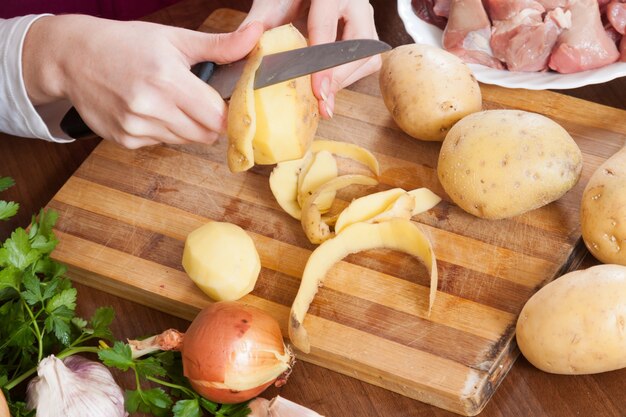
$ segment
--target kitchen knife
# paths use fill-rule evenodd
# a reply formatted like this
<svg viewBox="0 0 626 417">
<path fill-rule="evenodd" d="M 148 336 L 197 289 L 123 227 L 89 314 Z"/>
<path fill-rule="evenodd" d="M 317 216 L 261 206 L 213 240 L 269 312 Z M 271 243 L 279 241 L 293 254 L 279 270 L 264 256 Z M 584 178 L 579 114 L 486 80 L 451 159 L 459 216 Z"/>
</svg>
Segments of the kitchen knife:
<svg viewBox="0 0 626 417">
<path fill-rule="evenodd" d="M 320 71 L 381 53 L 391 49 L 389 45 L 381 41 L 369 39 L 355 39 L 312 46 L 264 56 L 255 76 L 254 89 L 258 89 L 305 75 Z M 212 87 L 225 99 L 229 98 L 245 66 L 245 60 L 241 60 L 231 64 L 217 65 L 212 62 L 203 62 L 192 67 L 192 72 Z M 61 129 L 69 136 L 76 139 L 89 138 L 97 136 L 84 122 L 73 106 L 63 118 L 60 124 Z"/>
</svg>

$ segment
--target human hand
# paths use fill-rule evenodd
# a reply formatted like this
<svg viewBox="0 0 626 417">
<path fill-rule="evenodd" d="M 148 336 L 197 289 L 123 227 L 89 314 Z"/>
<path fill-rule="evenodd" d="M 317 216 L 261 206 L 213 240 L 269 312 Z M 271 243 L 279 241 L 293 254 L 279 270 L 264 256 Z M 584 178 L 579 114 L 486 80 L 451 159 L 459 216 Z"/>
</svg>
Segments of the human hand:
<svg viewBox="0 0 626 417">
<path fill-rule="evenodd" d="M 190 72 L 191 65 L 204 61 L 226 63 L 242 59 L 254 47 L 264 28 L 258 21 L 229 34 L 208 34 L 177 28 L 142 22 L 120 22 L 78 15 L 44 17 L 35 22 L 26 36 L 23 53 L 23 69 L 26 88 L 32 102 L 36 105 L 62 99 L 70 100 L 90 128 L 101 137 L 112 140 L 128 148 L 137 148 L 162 142 L 176 144 L 192 142 L 212 143 L 225 128 L 227 107 L 217 92 Z"/>
<path fill-rule="evenodd" d="M 249 13 L 242 25 L 248 24 L 253 21 L 261 21 L 267 29 L 306 18 L 306 27 L 310 44 L 314 45 L 341 40 L 364 38 L 378 39 L 374 21 L 373 10 L 368 0 L 255 0 Z M 334 108 L 335 93 L 339 90 L 366 76 L 380 69 L 381 63 L 380 55 L 375 56 L 316 73 L 312 75 L 312 85 L 313 91 L 319 102 L 320 114 L 325 117 L 332 117 Z"/>
</svg>

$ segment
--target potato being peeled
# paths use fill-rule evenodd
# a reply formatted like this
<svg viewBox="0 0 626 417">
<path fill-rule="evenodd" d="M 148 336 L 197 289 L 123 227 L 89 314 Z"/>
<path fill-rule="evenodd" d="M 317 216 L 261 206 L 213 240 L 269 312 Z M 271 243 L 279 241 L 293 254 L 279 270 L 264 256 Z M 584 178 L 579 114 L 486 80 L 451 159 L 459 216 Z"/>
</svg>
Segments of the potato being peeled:
<svg viewBox="0 0 626 417">
<path fill-rule="evenodd" d="M 310 75 L 301 77 L 259 89 L 253 90 L 255 72 L 260 64 L 263 56 L 308 46 L 306 40 L 294 26 L 289 24 L 266 31 L 261 37 L 256 47 L 250 54 L 240 79 L 237 84 L 230 100 L 228 116 L 228 136 L 229 140 L 228 163 L 232 172 L 246 171 L 255 164 L 274 164 L 279 162 L 302 158 L 313 140 L 318 123 L 318 103 L 312 91 Z"/>
<path fill-rule="evenodd" d="M 437 170 L 440 182 L 454 203 L 470 214 L 487 219 L 500 219 L 512 217 L 545 205 L 560 198 L 578 182 L 582 168 L 582 153 L 567 131 L 555 122 L 541 115 L 517 110 L 488 110 L 467 116 L 457 123 L 449 132 L 441 147 Z"/>
<path fill-rule="evenodd" d="M 415 138 L 428 141 L 443 141 L 447 132 L 459 120 L 468 114 L 482 110 L 482 98 L 479 85 L 467 65 L 455 55 L 436 47 L 419 44 L 411 44 L 398 47 L 385 54 L 379 78 L 380 88 L 385 105 L 400 128 L 406 133 Z"/>
<path fill-rule="evenodd" d="M 582 236 L 587 247 L 594 256 L 603 263 L 626 265 L 626 193 L 626 148 L 623 148 L 599 167 L 591 177 L 584 191 L 581 206 L 581 214 Z"/>
<path fill-rule="evenodd" d="M 261 267 L 260 257 L 250 236 L 240 227 L 234 224 L 223 222 L 210 222 L 190 233 L 186 240 L 183 254 L 182 265 L 189 276 L 200 289 L 215 301 L 232 301 L 237 300 L 252 291 L 256 283 Z"/>
<path fill-rule="evenodd" d="M 521 311 L 517 324 L 516 332 L 517 342 L 522 353 L 534 366 L 546 372 L 562 374 L 589 374 L 610 371 L 626 367 L 626 267 L 617 265 L 600 265 L 583 270 L 571 272 L 546 285 L 531 297 Z"/>
</svg>

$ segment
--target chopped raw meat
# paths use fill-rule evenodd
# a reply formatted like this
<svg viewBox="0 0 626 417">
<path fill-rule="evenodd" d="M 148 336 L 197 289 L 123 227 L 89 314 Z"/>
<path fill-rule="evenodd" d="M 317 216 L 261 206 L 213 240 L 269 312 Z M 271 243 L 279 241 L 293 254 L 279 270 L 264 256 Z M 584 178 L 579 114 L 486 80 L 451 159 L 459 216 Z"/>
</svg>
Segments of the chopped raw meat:
<svg viewBox="0 0 626 417">
<path fill-rule="evenodd" d="M 433 9 L 434 8 L 434 4 L 433 0 L 412 0 L 411 4 L 414 12 L 419 18 L 426 22 L 434 25 L 438 27 L 443 30 L 445 29 L 447 21 L 446 18 L 436 15 Z"/>
<path fill-rule="evenodd" d="M 561 73 L 570 73 L 602 67 L 616 61 L 620 55 L 615 44 L 604 30 L 601 19 L 597 0 L 570 0 L 569 12 L 571 12 L 572 24 L 570 28 L 563 31 L 559 37 L 555 48 L 548 63 L 550 68 Z"/>
<path fill-rule="evenodd" d="M 489 13 L 489 17 L 494 21 L 501 21 L 514 19 L 518 15 L 521 13 L 528 14 L 537 14 L 540 22 L 541 20 L 541 15 L 545 10 L 543 6 L 538 1 L 532 0 L 486 0 L 486 6 Z"/>
<path fill-rule="evenodd" d="M 563 8 L 565 8 L 568 4 L 568 0 L 536 0 L 546 9 L 544 10 L 548 11 L 552 10 L 558 7 Z"/>
<path fill-rule="evenodd" d="M 448 18 L 450 10 L 451 0 L 435 0 L 434 8 L 433 9 L 435 14 L 442 17 Z"/>
<path fill-rule="evenodd" d="M 619 61 L 624 62 L 626 62 L 626 36 L 623 36 L 620 43 L 620 46 L 619 50 L 621 55 Z"/>
<path fill-rule="evenodd" d="M 495 57 L 504 62 L 510 71 L 542 71 L 547 69 L 550 54 L 562 29 L 571 26 L 570 13 L 564 13 L 561 8 L 557 8 L 547 13 L 544 21 L 543 15 L 546 9 L 537 1 L 533 0 L 487 0 L 487 6 L 493 21 L 493 27 L 490 44 Z"/>
<path fill-rule="evenodd" d="M 623 35 L 626 33 L 626 1 L 618 0 L 613 0 L 606 6 L 606 16 L 608 20 L 611 24 L 614 29 L 619 33 Z"/>
<path fill-rule="evenodd" d="M 445 49 L 458 56 L 466 62 L 481 64 L 499 69 L 503 68 L 502 62 L 493 57 L 490 45 L 491 29 L 491 24 L 481 0 L 452 0 L 448 22 L 443 35 L 443 45 Z"/>
</svg>

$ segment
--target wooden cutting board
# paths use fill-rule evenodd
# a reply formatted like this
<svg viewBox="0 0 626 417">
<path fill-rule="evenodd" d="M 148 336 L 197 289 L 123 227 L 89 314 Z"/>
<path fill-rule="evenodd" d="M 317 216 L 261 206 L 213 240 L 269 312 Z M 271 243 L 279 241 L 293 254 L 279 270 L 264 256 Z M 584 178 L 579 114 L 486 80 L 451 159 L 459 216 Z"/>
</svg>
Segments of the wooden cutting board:
<svg viewBox="0 0 626 417">
<path fill-rule="evenodd" d="M 515 319 L 527 299 L 544 284 L 577 266 L 586 252 L 580 240 L 579 203 L 584 185 L 597 166 L 621 147 L 626 139 L 626 112 L 545 91 L 510 90 L 482 85 L 485 108 L 516 108 L 542 113 L 562 124 L 575 139 L 585 156 L 581 182 L 558 202 L 509 220 L 485 221 L 466 214 L 449 201 L 436 177 L 436 165 L 440 144 L 417 141 L 399 131 L 381 101 L 376 74 L 365 79 L 338 94 L 334 119 L 320 123 L 318 137 L 361 144 L 376 154 L 381 164 L 380 190 L 395 187 L 410 189 L 426 186 L 445 199 L 432 210 L 414 218 L 434 243 L 440 279 L 438 297 L 430 318 L 427 314 L 428 277 L 424 267 L 406 255 L 380 250 L 352 255 L 333 268 L 311 307 L 305 323 L 311 337 L 312 353 L 297 357 L 463 415 L 476 415 L 485 405 L 518 356 L 514 338 Z M 268 177 L 271 168 L 257 168 L 243 174 L 231 174 L 225 164 L 226 144 L 224 139 L 212 146 L 162 146 L 130 151 L 103 141 L 48 205 L 61 213 L 57 231 L 60 243 L 53 256 L 67 265 L 74 280 L 190 320 L 211 301 L 189 281 L 180 264 L 186 234 L 212 219 L 239 224 L 252 235 L 264 265 L 257 286 L 243 301 L 259 307 L 276 317 L 286 335 L 288 311 L 296 293 L 305 263 L 314 246 L 308 243 L 299 223 L 281 210 L 270 192 Z M 235 27 L 244 15 L 224 8 L 215 12 L 201 28 L 206 31 L 227 31 Z"/>
</svg>

